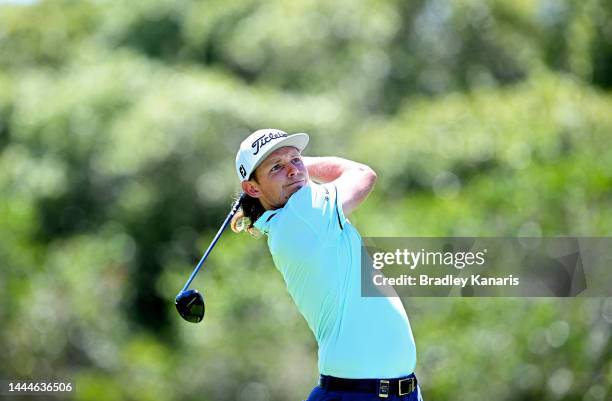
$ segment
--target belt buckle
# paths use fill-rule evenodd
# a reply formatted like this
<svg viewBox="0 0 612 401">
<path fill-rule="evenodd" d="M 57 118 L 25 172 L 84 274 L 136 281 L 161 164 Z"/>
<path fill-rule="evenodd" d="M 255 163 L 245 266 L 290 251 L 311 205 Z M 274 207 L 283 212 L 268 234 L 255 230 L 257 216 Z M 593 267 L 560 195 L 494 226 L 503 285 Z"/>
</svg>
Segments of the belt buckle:
<svg viewBox="0 0 612 401">
<path fill-rule="evenodd" d="M 388 398 L 389 394 L 389 388 L 390 388 L 389 384 L 389 380 L 379 380 L 379 388 L 378 397 L 383 398 Z"/>
<path fill-rule="evenodd" d="M 398 385 L 399 394 L 400 396 L 404 395 L 409 394 L 415 389 L 414 380 L 412 377 L 408 378 L 399 380 Z M 402 391 L 402 384 L 405 382 L 409 382 L 407 391 L 405 392 Z"/>
</svg>

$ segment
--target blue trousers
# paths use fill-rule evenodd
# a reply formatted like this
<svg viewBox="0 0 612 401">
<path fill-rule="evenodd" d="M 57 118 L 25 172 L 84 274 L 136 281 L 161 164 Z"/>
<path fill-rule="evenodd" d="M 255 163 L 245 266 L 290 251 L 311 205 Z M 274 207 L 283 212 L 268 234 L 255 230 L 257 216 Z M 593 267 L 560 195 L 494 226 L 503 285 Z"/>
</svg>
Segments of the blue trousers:
<svg viewBox="0 0 612 401">
<path fill-rule="evenodd" d="M 391 395 L 387 398 L 379 398 L 378 394 L 356 392 L 334 391 L 327 391 L 318 386 L 313 389 L 307 400 L 308 401 L 423 401 L 420 389 L 417 384 L 416 390 L 409 394 L 401 396 L 397 395 Z"/>
</svg>

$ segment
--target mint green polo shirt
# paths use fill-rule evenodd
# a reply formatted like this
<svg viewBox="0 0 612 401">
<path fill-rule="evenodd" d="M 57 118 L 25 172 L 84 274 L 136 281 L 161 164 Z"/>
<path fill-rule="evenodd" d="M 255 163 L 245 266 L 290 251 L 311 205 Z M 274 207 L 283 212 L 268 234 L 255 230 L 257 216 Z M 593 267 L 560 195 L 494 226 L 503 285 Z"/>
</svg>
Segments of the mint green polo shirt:
<svg viewBox="0 0 612 401">
<path fill-rule="evenodd" d="M 291 196 L 283 208 L 266 211 L 253 225 L 267 235 L 268 245 L 275 265 L 284 278 L 289 293 L 314 334 L 318 345 L 318 366 L 321 374 L 345 378 L 394 378 L 408 375 L 413 372 L 416 364 L 416 348 L 409 321 L 402 304 L 398 297 L 361 297 L 361 236 L 344 216 L 337 194 L 337 188 L 332 184 L 321 185 L 311 182 Z"/>
</svg>

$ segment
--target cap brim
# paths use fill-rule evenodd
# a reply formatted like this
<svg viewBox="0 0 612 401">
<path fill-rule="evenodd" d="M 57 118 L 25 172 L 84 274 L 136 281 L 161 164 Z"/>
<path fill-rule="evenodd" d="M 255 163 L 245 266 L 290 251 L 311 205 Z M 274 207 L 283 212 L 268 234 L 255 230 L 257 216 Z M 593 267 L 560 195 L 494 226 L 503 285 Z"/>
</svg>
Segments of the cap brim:
<svg viewBox="0 0 612 401">
<path fill-rule="evenodd" d="M 276 143 L 271 147 L 265 151 L 259 159 L 257 163 L 252 167 L 251 175 L 259 165 L 267 158 L 269 154 L 282 147 L 288 147 L 286 146 L 294 147 L 298 149 L 300 153 L 305 149 L 309 141 L 309 136 L 305 133 L 297 133 L 286 137 Z"/>
</svg>

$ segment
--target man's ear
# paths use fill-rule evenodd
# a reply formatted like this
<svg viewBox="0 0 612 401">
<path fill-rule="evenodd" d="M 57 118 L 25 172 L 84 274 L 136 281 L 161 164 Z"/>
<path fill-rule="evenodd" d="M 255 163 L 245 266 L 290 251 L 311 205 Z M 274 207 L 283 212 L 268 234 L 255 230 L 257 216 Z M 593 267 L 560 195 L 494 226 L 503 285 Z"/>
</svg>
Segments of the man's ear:
<svg viewBox="0 0 612 401">
<path fill-rule="evenodd" d="M 242 181 L 241 186 L 244 192 L 248 194 L 250 197 L 257 198 L 261 197 L 261 192 L 257 185 L 254 181 L 250 180 L 246 181 Z"/>
</svg>

